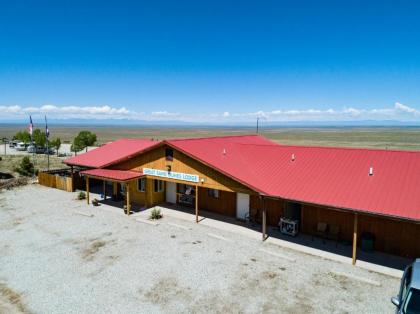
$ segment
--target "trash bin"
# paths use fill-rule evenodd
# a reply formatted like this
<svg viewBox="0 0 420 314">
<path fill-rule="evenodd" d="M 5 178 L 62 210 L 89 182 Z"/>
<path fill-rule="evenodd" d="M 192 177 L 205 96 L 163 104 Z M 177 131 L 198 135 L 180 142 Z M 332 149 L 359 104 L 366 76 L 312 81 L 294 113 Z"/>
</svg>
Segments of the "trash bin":
<svg viewBox="0 0 420 314">
<path fill-rule="evenodd" d="M 366 252 L 373 252 L 374 250 L 375 239 L 375 235 L 369 232 L 364 232 L 361 237 L 361 249 Z"/>
</svg>

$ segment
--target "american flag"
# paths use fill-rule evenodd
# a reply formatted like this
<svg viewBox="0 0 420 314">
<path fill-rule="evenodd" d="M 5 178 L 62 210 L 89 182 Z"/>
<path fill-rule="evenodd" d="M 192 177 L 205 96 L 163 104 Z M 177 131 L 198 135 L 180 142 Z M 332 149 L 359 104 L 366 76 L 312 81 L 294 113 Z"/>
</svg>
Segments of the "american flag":
<svg viewBox="0 0 420 314">
<path fill-rule="evenodd" d="M 30 136 L 32 136 L 33 132 L 33 124 L 31 116 L 30 117 L 29 132 Z"/>
<path fill-rule="evenodd" d="M 47 119 L 45 115 L 45 120 L 46 134 L 45 132 L 47 139 L 49 136 L 49 131 L 47 123 Z"/>
</svg>

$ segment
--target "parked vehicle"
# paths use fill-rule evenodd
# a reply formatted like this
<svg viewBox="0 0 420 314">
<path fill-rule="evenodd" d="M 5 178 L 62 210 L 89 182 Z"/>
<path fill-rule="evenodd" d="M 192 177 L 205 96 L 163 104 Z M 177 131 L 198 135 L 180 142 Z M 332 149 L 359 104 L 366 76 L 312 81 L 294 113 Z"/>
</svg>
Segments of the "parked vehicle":
<svg viewBox="0 0 420 314">
<path fill-rule="evenodd" d="M 48 154 L 51 155 L 55 154 L 55 150 L 52 148 L 48 148 L 48 151 L 47 148 L 44 149 L 44 154 Z"/>
<path fill-rule="evenodd" d="M 15 148 L 17 144 L 19 141 L 13 140 L 11 141 L 9 141 L 9 148 Z"/>
<path fill-rule="evenodd" d="M 34 145 L 30 145 L 28 148 L 28 153 L 32 153 L 41 154 L 45 153 L 45 151 L 46 149 L 42 147 L 38 147 Z"/>
<path fill-rule="evenodd" d="M 16 150 L 19 151 L 26 151 L 28 146 L 23 142 L 18 142 L 16 145 Z"/>
<path fill-rule="evenodd" d="M 405 270 L 403 276 L 401 280 L 400 290 L 398 296 L 391 298 L 391 302 L 397 307 L 396 313 L 413 314 L 420 314 L 420 257 L 415 262 L 409 265 Z"/>
</svg>

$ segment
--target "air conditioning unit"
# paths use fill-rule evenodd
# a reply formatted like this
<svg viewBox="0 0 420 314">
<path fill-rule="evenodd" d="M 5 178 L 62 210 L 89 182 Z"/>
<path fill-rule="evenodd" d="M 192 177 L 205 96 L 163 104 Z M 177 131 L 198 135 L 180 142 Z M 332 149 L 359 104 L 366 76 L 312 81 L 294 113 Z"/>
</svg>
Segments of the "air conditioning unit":
<svg viewBox="0 0 420 314">
<path fill-rule="evenodd" d="M 282 217 L 280 220 L 279 225 L 279 226 L 281 233 L 293 236 L 296 236 L 298 233 L 299 220 L 294 220 Z"/>
</svg>

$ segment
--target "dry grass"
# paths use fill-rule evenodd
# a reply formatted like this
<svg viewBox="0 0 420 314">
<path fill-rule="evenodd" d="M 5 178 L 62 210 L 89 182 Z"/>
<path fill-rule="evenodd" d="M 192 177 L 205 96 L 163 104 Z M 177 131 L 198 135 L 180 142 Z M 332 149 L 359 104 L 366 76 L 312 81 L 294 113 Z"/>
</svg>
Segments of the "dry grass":
<svg viewBox="0 0 420 314">
<path fill-rule="evenodd" d="M 20 294 L 11 289 L 5 284 L 0 282 L 0 313 L 18 314 L 19 313 L 30 313 L 30 312 L 26 307 L 22 300 L 22 298 Z"/>
<path fill-rule="evenodd" d="M 84 250 L 83 254 L 83 258 L 88 261 L 89 261 L 93 260 L 95 256 L 99 251 L 102 248 L 106 245 L 106 242 L 101 240 L 95 240 L 90 243 L 90 245 Z"/>
<path fill-rule="evenodd" d="M 2 160 L 0 162 L 0 172 L 11 173 L 17 175 L 14 171 L 15 168 L 18 167 L 22 160 L 25 155 L 9 155 L 5 156 L 2 156 Z M 62 163 L 64 158 L 57 157 L 50 154 L 50 169 L 59 169 L 66 168 L 66 165 Z M 35 168 L 41 170 L 47 170 L 47 155 L 35 155 Z M 33 157 L 34 156 L 30 155 L 31 162 L 33 162 Z"/>
</svg>

